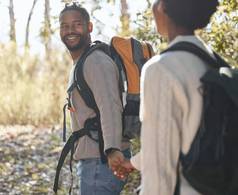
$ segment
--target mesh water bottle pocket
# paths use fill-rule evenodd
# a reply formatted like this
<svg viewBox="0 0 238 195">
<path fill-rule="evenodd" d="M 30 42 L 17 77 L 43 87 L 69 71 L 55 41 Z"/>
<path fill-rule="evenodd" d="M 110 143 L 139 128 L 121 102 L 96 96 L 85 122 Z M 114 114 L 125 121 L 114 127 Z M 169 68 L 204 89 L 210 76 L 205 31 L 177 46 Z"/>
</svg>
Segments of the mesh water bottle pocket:
<svg viewBox="0 0 238 195">
<path fill-rule="evenodd" d="M 127 102 L 124 109 L 123 116 L 123 136 L 129 139 L 131 139 L 136 138 L 140 136 L 141 123 L 139 117 L 139 105 L 140 107 L 139 95 L 135 95 L 129 94 L 127 96 Z"/>
</svg>

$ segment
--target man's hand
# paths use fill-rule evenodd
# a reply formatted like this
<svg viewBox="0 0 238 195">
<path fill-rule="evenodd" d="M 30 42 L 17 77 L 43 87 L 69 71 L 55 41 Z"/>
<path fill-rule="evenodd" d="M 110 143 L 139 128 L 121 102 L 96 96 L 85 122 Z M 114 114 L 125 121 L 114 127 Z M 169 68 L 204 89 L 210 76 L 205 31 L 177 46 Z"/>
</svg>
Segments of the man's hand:
<svg viewBox="0 0 238 195">
<path fill-rule="evenodd" d="M 130 173 L 134 170 L 134 168 L 131 163 L 130 160 L 126 159 L 124 159 L 124 160 L 121 164 L 117 166 L 112 168 L 113 174 L 118 177 L 118 178 L 122 180 L 127 178 Z"/>
<path fill-rule="evenodd" d="M 107 155 L 109 168 L 113 169 L 112 170 L 114 169 L 121 164 L 124 160 L 125 159 L 123 153 L 121 151 L 117 150 L 114 150 Z"/>
<path fill-rule="evenodd" d="M 107 155 L 108 161 L 108 165 L 111 170 L 112 170 L 114 175 L 120 179 L 126 179 L 130 172 L 131 172 L 135 169 L 134 168 L 131 163 L 130 160 L 126 159 L 121 151 L 117 150 L 113 150 Z"/>
</svg>

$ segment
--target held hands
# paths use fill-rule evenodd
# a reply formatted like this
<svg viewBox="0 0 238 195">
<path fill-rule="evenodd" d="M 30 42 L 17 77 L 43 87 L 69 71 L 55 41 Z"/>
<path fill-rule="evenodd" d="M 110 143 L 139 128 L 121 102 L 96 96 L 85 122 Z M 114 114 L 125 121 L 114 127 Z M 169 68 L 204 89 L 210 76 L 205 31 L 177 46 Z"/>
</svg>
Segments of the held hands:
<svg viewBox="0 0 238 195">
<path fill-rule="evenodd" d="M 113 174 L 117 177 L 122 180 L 126 179 L 130 172 L 131 172 L 135 169 L 134 168 L 130 162 L 130 160 L 126 159 L 121 151 L 115 150 L 111 152 L 111 153 L 107 155 L 108 159 L 108 163 L 109 167 L 113 172 Z"/>
<path fill-rule="evenodd" d="M 107 155 L 109 168 L 111 168 L 112 170 L 112 168 L 117 166 L 121 164 L 124 160 L 125 159 L 123 153 L 121 151 L 117 150 L 113 150 Z"/>
<path fill-rule="evenodd" d="M 130 173 L 134 170 L 134 168 L 130 162 L 130 160 L 126 159 L 124 159 L 124 161 L 122 163 L 117 166 L 112 168 L 112 170 L 115 176 L 116 176 L 120 179 L 123 180 L 127 178 Z"/>
</svg>

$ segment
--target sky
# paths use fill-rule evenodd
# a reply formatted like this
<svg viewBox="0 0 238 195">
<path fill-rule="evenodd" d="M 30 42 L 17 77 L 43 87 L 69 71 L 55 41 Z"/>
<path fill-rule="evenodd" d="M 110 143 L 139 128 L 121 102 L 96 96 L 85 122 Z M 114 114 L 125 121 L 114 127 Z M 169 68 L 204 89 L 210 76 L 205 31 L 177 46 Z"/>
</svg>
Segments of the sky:
<svg viewBox="0 0 238 195">
<path fill-rule="evenodd" d="M 102 5 L 103 9 L 99 10 L 95 13 L 96 18 L 101 21 L 100 28 L 104 30 L 102 32 L 103 36 L 98 37 L 96 28 L 92 35 L 93 40 L 98 39 L 105 41 L 109 41 L 110 37 L 116 34 L 115 30 L 119 23 L 120 7 L 119 2 L 120 1 L 116 0 L 116 5 L 105 3 Z M 23 49 L 24 42 L 25 38 L 25 32 L 27 20 L 30 10 L 32 6 L 33 0 L 13 0 L 14 4 L 15 17 L 16 21 L 16 36 L 19 49 Z M 42 22 L 44 18 L 44 0 L 38 0 L 35 6 L 30 25 L 30 35 L 29 40 L 31 47 L 31 51 L 34 53 L 41 53 L 44 49 L 39 36 L 40 28 L 42 26 Z M 9 0 L 0 0 L 0 42 L 4 43 L 8 42 L 9 38 L 9 17 L 8 8 Z M 53 28 L 57 29 L 59 25 L 57 18 L 64 5 L 60 0 L 50 0 L 51 12 L 51 16 L 55 16 L 55 20 L 51 22 Z M 146 6 L 145 0 L 128 0 L 129 6 L 129 10 L 131 14 L 131 19 L 135 20 L 136 13 L 143 11 Z M 57 31 L 52 38 L 55 46 L 64 48 L 61 42 Z M 91 0 L 86 0 L 84 7 L 90 10 L 94 6 L 91 2 Z M 95 21 L 92 19 L 93 23 Z"/>
</svg>

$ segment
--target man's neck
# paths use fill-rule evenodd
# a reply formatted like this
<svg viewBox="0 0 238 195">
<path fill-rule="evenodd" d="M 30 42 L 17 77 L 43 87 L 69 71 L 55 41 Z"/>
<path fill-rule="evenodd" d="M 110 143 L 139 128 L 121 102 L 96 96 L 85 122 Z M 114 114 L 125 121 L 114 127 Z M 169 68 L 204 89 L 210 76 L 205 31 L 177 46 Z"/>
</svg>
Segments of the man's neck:
<svg viewBox="0 0 238 195">
<path fill-rule="evenodd" d="M 83 47 L 75 51 L 70 51 L 70 54 L 74 63 L 76 63 L 81 56 L 84 52 L 85 50 L 85 49 L 90 45 L 88 44 Z"/>
</svg>

